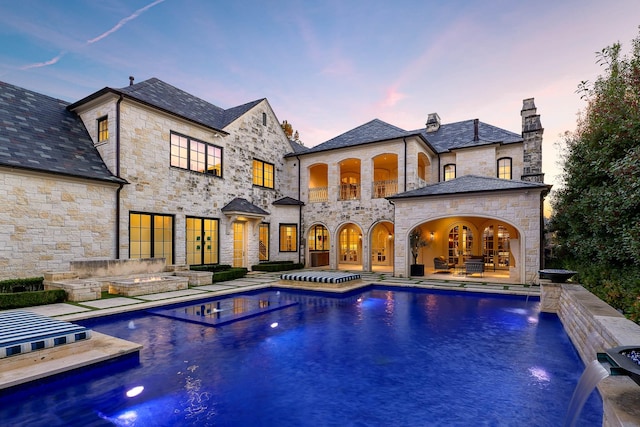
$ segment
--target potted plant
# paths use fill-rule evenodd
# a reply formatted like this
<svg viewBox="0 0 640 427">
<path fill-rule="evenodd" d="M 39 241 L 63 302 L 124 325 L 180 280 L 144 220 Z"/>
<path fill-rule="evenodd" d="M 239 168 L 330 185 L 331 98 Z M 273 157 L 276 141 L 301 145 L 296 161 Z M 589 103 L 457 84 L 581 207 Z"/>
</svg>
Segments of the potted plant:
<svg viewBox="0 0 640 427">
<path fill-rule="evenodd" d="M 418 228 L 414 228 L 409 235 L 409 239 L 410 249 L 412 254 L 413 260 L 411 267 L 410 276 L 424 276 L 424 264 L 417 264 L 417 259 L 421 248 L 428 246 L 429 242 L 423 237 L 422 230 Z"/>
</svg>

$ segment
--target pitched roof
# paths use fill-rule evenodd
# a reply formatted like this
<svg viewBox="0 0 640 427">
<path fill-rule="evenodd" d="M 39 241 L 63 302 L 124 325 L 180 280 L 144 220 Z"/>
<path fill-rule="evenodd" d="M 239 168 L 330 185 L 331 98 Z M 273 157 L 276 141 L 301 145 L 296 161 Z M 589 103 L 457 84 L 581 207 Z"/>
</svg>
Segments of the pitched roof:
<svg viewBox="0 0 640 427">
<path fill-rule="evenodd" d="M 413 132 L 420 132 L 431 144 L 440 153 L 457 149 L 497 143 L 505 144 L 522 142 L 524 138 L 519 134 L 508 131 L 480 121 L 478 123 L 478 140 L 474 140 L 475 135 L 474 124 L 474 119 L 464 121 L 441 125 L 437 131 L 427 133 L 425 128 Z"/>
<path fill-rule="evenodd" d="M 107 93 L 112 93 L 124 96 L 197 123 L 222 132 L 225 127 L 264 100 L 264 98 L 231 108 L 226 110 L 164 82 L 156 78 L 151 78 L 144 81 L 118 89 L 106 87 L 99 91 L 69 106 L 69 109 L 73 109 L 91 100 L 99 97 Z"/>
<path fill-rule="evenodd" d="M 0 82 L 0 165 L 65 175 L 126 184 L 126 181 L 115 176 L 109 171 L 95 147 L 81 119 L 75 114 L 67 110 L 68 103 L 57 99 L 2 82 Z"/>
<path fill-rule="evenodd" d="M 270 214 L 266 211 L 243 198 L 235 198 L 221 209 L 221 211 L 227 214 L 231 214 L 235 213 L 239 214 L 265 216 Z"/>
<path fill-rule="evenodd" d="M 349 147 L 365 144 L 385 141 L 415 135 L 419 136 L 419 132 L 408 132 L 402 129 L 377 119 L 371 121 L 344 133 L 332 139 L 309 149 L 301 154 L 305 154 Z"/>
<path fill-rule="evenodd" d="M 288 196 L 277 200 L 272 203 L 274 205 L 287 206 L 285 205 L 294 206 L 300 206 L 305 204 L 301 201 Z"/>
<path fill-rule="evenodd" d="M 457 149 L 497 143 L 505 144 L 523 142 L 523 136 L 479 121 L 478 129 L 478 140 L 475 140 L 474 120 L 469 120 L 448 124 L 442 124 L 436 132 L 427 132 L 425 128 L 407 131 L 377 119 L 371 121 L 346 132 L 334 138 L 298 154 L 306 154 L 344 148 L 365 144 L 391 140 L 411 136 L 419 136 L 435 153 L 442 153 Z"/>
<path fill-rule="evenodd" d="M 539 189 L 550 189 L 551 187 L 546 184 L 526 181 L 502 179 L 491 177 L 472 175 L 468 175 L 457 178 L 433 184 L 417 189 L 398 194 L 386 198 L 391 200 L 398 199 L 459 194 L 483 192 L 514 190 Z"/>
</svg>

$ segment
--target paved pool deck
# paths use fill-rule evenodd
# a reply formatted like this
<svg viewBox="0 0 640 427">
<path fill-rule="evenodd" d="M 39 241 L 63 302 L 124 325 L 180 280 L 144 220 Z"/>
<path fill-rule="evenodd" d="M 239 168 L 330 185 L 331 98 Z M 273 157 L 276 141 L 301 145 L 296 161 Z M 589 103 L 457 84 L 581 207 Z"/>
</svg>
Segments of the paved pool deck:
<svg viewBox="0 0 640 427">
<path fill-rule="evenodd" d="M 305 282 L 297 282 L 293 287 L 290 281 L 284 282 L 280 280 L 282 272 L 252 272 L 243 278 L 176 291 L 131 297 L 116 297 L 76 303 L 61 303 L 25 308 L 23 310 L 71 322 L 89 318 L 157 307 L 164 305 L 186 302 L 245 291 L 273 287 L 289 287 L 298 289 L 321 290 L 336 292 L 343 292 L 374 284 L 403 287 L 451 290 L 470 292 L 508 294 L 535 297 L 540 297 L 540 287 L 520 284 L 493 283 L 490 278 L 468 278 L 442 274 L 442 278 L 397 278 L 388 273 L 354 271 L 361 276 L 361 280 L 353 283 L 349 283 L 338 289 Z M 319 270 L 295 270 L 298 272 Z"/>
</svg>

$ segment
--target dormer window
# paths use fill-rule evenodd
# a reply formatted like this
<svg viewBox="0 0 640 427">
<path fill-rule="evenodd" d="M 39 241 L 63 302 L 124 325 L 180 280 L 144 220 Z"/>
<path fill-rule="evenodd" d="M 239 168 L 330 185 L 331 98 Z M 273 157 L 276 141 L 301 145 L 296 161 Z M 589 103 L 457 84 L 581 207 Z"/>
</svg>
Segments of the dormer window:
<svg viewBox="0 0 640 427">
<path fill-rule="evenodd" d="M 454 164 L 448 164 L 444 166 L 444 181 L 446 181 L 451 180 L 456 178 L 456 165 Z"/>
<path fill-rule="evenodd" d="M 101 118 L 97 120 L 98 136 L 98 142 L 102 142 L 108 140 L 109 136 L 108 125 L 108 116 L 106 116 Z"/>
<path fill-rule="evenodd" d="M 503 179 L 507 179 L 512 180 L 512 158 L 500 158 L 497 162 L 497 177 Z"/>
</svg>

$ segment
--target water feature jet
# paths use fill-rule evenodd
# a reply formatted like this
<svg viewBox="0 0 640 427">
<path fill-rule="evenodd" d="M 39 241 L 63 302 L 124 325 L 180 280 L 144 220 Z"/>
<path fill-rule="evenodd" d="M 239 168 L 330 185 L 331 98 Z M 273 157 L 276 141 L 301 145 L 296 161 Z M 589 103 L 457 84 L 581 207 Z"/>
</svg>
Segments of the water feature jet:
<svg viewBox="0 0 640 427">
<path fill-rule="evenodd" d="M 609 376 L 609 372 L 598 360 L 594 360 L 585 368 L 575 389 L 566 415 L 564 426 L 567 427 L 574 427 L 585 403 L 591 393 L 600 381 Z"/>
</svg>

